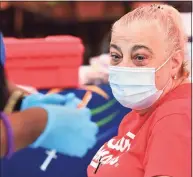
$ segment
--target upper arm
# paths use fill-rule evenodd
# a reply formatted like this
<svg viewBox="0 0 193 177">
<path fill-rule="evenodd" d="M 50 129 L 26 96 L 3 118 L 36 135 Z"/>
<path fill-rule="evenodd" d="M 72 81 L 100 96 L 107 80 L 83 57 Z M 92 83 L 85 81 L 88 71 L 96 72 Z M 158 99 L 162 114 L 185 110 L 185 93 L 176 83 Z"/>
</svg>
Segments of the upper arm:
<svg viewBox="0 0 193 177">
<path fill-rule="evenodd" d="M 186 115 L 181 114 L 174 114 L 163 118 L 158 122 L 157 122 L 153 128 L 150 136 L 148 140 L 147 150 L 144 161 L 145 171 L 145 177 L 157 177 L 161 176 L 184 177 L 190 177 L 191 171 L 191 122 L 190 118 Z"/>
<path fill-rule="evenodd" d="M 0 62 L 3 66 L 5 62 L 5 47 L 3 41 L 3 36 L 1 32 L 0 33 Z"/>
</svg>

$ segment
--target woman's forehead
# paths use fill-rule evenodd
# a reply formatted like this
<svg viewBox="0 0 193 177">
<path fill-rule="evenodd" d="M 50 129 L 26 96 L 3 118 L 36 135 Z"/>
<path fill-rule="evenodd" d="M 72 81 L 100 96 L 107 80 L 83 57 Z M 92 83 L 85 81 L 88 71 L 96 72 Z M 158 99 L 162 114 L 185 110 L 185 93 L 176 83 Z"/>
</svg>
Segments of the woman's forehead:
<svg viewBox="0 0 193 177">
<path fill-rule="evenodd" d="M 140 21 L 136 21 L 127 25 L 123 25 L 119 24 L 114 25 L 112 30 L 111 43 L 114 43 L 118 45 L 127 44 L 142 44 L 148 46 L 148 47 L 153 49 L 156 47 L 161 47 L 163 48 L 165 44 L 165 35 L 163 31 L 156 23 L 147 22 L 145 23 Z"/>
<path fill-rule="evenodd" d="M 152 42 L 156 39 L 163 39 L 165 36 L 164 32 L 161 29 L 156 23 L 136 21 L 126 25 L 117 24 L 113 27 L 112 32 L 112 41 L 115 40 L 126 40 L 130 42 L 149 42 L 153 41 Z"/>
</svg>

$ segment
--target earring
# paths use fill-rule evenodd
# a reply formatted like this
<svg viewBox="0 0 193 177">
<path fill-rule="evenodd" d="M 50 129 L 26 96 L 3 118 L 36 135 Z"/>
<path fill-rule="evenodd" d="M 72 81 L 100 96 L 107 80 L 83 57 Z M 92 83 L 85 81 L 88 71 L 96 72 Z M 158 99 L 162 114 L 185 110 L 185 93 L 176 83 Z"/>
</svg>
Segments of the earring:
<svg viewBox="0 0 193 177">
<path fill-rule="evenodd" d="M 176 74 L 173 78 L 175 81 L 177 78 Z"/>
</svg>

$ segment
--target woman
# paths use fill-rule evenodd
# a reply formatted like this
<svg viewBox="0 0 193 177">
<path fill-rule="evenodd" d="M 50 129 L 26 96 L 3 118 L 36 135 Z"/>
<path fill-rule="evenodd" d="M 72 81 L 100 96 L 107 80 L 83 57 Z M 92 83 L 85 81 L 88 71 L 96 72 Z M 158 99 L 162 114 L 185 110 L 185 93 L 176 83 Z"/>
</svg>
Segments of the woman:
<svg viewBox="0 0 193 177">
<path fill-rule="evenodd" d="M 152 5 L 138 8 L 127 14 L 113 24 L 110 48 L 111 63 L 109 80 L 112 91 L 116 99 L 124 106 L 134 110 L 125 116 L 119 128 L 118 135 L 103 145 L 94 157 L 88 168 L 88 177 L 152 177 L 191 177 L 191 85 L 188 79 L 188 72 L 185 65 L 185 57 L 186 38 L 182 27 L 182 23 L 179 12 L 171 6 L 165 5 Z"/>
<path fill-rule="evenodd" d="M 45 95 L 41 94 L 33 94 L 26 97 L 18 97 L 21 91 L 15 91 L 19 89 L 12 85 L 11 89 L 7 84 L 4 69 L 5 52 L 2 37 L 0 34 L 0 98 L 0 127 L 1 125 L 0 140 L 1 148 L 0 157 L 10 157 L 13 153 L 30 145 L 31 148 L 36 148 L 40 147 L 48 149 L 55 149 L 56 151 L 66 155 L 79 157 L 83 157 L 87 152 L 91 148 L 96 144 L 97 125 L 91 121 L 91 114 L 88 108 L 77 109 L 80 100 L 73 94 L 68 94 L 63 96 L 58 94 Z M 8 108 L 9 111 L 5 111 L 5 107 Z M 17 94 L 12 97 L 16 92 Z"/>
</svg>

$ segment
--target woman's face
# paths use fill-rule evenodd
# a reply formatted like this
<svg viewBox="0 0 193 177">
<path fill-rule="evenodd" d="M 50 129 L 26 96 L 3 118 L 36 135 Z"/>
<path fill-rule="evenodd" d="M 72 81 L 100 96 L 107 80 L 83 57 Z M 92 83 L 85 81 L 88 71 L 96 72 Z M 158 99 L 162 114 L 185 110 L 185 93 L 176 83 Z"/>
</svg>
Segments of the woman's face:
<svg viewBox="0 0 193 177">
<path fill-rule="evenodd" d="M 134 21 L 127 26 L 125 25 L 116 24 L 113 28 L 112 32 L 112 36 L 110 46 L 111 65 L 115 66 L 124 67 L 150 67 L 157 68 L 163 64 L 168 58 L 166 54 L 166 47 L 165 36 L 162 30 L 159 26 L 154 23 L 145 23 L 142 21 Z M 171 77 L 171 69 L 172 67 L 170 59 L 161 69 L 156 72 L 156 87 L 161 90 L 166 84 Z"/>
</svg>

